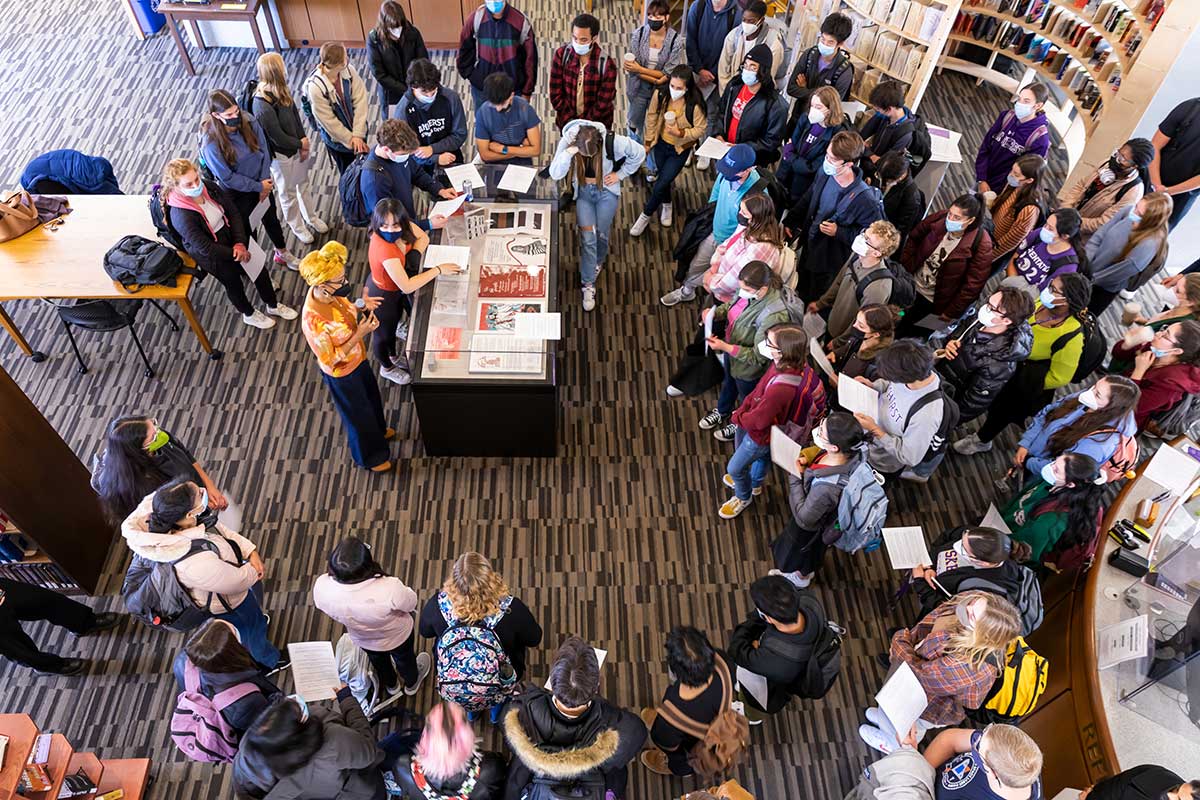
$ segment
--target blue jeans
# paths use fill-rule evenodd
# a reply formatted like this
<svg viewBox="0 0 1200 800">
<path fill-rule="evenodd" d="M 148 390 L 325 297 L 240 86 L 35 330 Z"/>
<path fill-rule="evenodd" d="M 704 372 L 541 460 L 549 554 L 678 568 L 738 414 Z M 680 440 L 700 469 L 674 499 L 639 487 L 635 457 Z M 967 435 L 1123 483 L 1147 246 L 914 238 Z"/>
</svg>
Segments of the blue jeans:
<svg viewBox="0 0 1200 800">
<path fill-rule="evenodd" d="M 576 218 L 580 233 L 581 250 L 580 259 L 581 282 L 585 286 L 593 285 L 600 267 L 604 262 L 608 253 L 610 230 L 617 211 L 619 198 L 602 185 L 583 184 L 579 186 L 576 198 Z"/>
<path fill-rule="evenodd" d="M 214 616 L 232 624 L 238 631 L 242 644 L 259 664 L 268 670 L 273 669 L 281 657 L 280 653 L 268 639 L 267 628 L 267 621 L 262 611 L 260 603 L 262 592 L 262 585 L 260 581 L 252 587 L 241 604 L 231 611 Z"/>
<path fill-rule="evenodd" d="M 627 118 L 631 137 L 640 143 L 644 143 L 645 120 L 651 95 L 649 93 L 643 96 L 629 99 L 627 109 Z M 634 77 L 629 80 L 640 80 Z"/>
<path fill-rule="evenodd" d="M 673 183 L 681 171 L 690 153 L 690 149 L 678 154 L 674 146 L 661 140 L 651 150 L 647 160 L 652 156 L 657 167 L 658 175 L 642 211 L 648 216 L 652 216 L 664 203 L 670 203 Z"/>
<path fill-rule="evenodd" d="M 770 462 L 770 446 L 757 444 L 739 425 L 735 432 L 735 451 L 727 466 L 727 472 L 733 478 L 735 495 L 744 502 L 750 501 L 752 494 L 752 489 L 763 484 Z"/>
<path fill-rule="evenodd" d="M 717 409 L 722 417 L 728 417 L 743 398 L 752 392 L 757 384 L 757 379 L 751 380 L 743 380 L 735 378 L 731 375 L 729 363 L 731 357 L 727 353 L 721 357 L 725 368 L 725 377 L 720 390 L 717 403 Z"/>
<path fill-rule="evenodd" d="M 482 90 L 478 89 L 472 84 L 469 83 L 470 90 L 473 103 L 473 113 L 477 115 L 482 106 L 487 101 Z"/>
</svg>

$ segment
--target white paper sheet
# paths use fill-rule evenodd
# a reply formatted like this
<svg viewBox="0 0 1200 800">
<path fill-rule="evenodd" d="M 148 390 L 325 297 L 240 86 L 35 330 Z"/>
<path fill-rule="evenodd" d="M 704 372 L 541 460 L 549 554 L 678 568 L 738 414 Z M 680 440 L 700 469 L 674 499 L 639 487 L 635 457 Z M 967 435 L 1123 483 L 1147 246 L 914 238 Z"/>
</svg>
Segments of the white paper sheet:
<svg viewBox="0 0 1200 800">
<path fill-rule="evenodd" d="M 1200 462 L 1181 451 L 1165 443 L 1160 446 L 1145 468 L 1142 477 L 1147 478 L 1176 495 L 1183 494 L 1200 469 Z"/>
<path fill-rule="evenodd" d="M 721 141 L 713 137 L 708 137 L 700 146 L 696 151 L 696 156 L 709 158 L 713 160 L 718 160 L 724 157 L 724 156 L 732 146 L 730 143 Z"/>
<path fill-rule="evenodd" d="M 772 426 L 770 437 L 770 451 L 773 462 L 797 477 L 802 477 L 802 472 L 797 468 L 796 463 L 801 451 L 801 445 L 795 442 L 789 437 L 777 426 Z"/>
<path fill-rule="evenodd" d="M 810 353 L 814 362 L 828 377 L 835 378 L 835 372 L 820 342 L 816 337 L 810 338 Z"/>
<path fill-rule="evenodd" d="M 802 319 L 802 325 L 805 331 L 811 338 L 815 339 L 824 335 L 827 330 L 827 323 L 819 314 L 811 313 L 805 313 Z"/>
<path fill-rule="evenodd" d="M 1148 656 L 1149 633 L 1148 615 L 1142 615 L 1108 626 L 1098 632 L 1097 657 L 1098 669 L 1103 670 L 1123 662 Z"/>
<path fill-rule="evenodd" d="M 713 322 L 714 310 L 711 307 L 703 312 L 703 321 L 705 344 L 705 354 L 709 352 L 710 348 L 707 341 L 713 334 Z"/>
<path fill-rule="evenodd" d="M 326 641 L 290 642 L 287 648 L 291 663 L 291 669 L 296 693 L 307 702 L 336 698 L 336 689 L 343 683 L 338 673 L 332 642 Z"/>
<path fill-rule="evenodd" d="M 261 223 L 264 216 L 269 207 L 269 197 L 259 202 L 249 215 L 249 230 L 253 231 L 257 229 Z"/>
<path fill-rule="evenodd" d="M 986 513 L 980 523 L 981 527 L 988 527 L 993 528 L 1007 534 L 1011 534 L 1012 532 L 994 503 L 990 503 Z"/>
<path fill-rule="evenodd" d="M 251 239 L 247 248 L 250 254 L 250 261 L 240 264 L 252 283 L 256 280 L 266 265 L 266 254 L 262 247 L 253 239 Z"/>
<path fill-rule="evenodd" d="M 560 340 L 562 336 L 561 314 L 557 312 L 547 313 L 520 313 L 516 315 L 514 335 L 521 338 L 547 340 Z"/>
<path fill-rule="evenodd" d="M 239 532 L 242 530 L 243 514 L 241 507 L 236 501 L 227 496 L 228 506 L 219 512 L 220 523 L 228 529 L 234 532 Z"/>
<path fill-rule="evenodd" d="M 539 373 L 543 371 L 544 342 L 533 339 L 527 339 L 505 334 L 497 335 L 475 332 L 471 339 L 471 352 L 467 371 L 477 373 L 510 373 L 533 374 Z"/>
<path fill-rule="evenodd" d="M 902 662 L 888 679 L 875 696 L 878 705 L 902 739 L 907 734 L 912 726 L 928 706 L 928 698 L 915 674 L 907 662 Z"/>
<path fill-rule="evenodd" d="M 861 413 L 878 422 L 879 393 L 872 388 L 844 374 L 840 374 L 838 381 L 838 403 L 850 413 Z"/>
<path fill-rule="evenodd" d="M 435 244 L 427 247 L 422 263 L 422 269 L 429 269 L 443 263 L 453 263 L 463 268 L 465 274 L 469 268 L 470 248 L 462 246 L 440 245 Z"/>
<path fill-rule="evenodd" d="M 445 172 L 451 183 L 452 187 L 462 192 L 464 181 L 469 180 L 473 187 L 485 187 L 485 182 L 474 163 L 451 166 L 445 167 Z"/>
<path fill-rule="evenodd" d="M 736 672 L 736 679 L 739 685 L 744 689 L 754 698 L 761 708 L 767 708 L 768 688 L 767 679 L 763 676 L 738 666 Z"/>
<path fill-rule="evenodd" d="M 608 651 L 597 648 L 593 648 L 599 663 L 599 667 L 603 667 Z M 548 678 L 545 684 L 545 689 L 549 691 L 551 688 L 551 680 Z"/>
<path fill-rule="evenodd" d="M 518 193 L 524 193 L 528 191 L 537 173 L 536 169 L 532 167 L 513 164 L 509 164 L 506 168 L 500 180 L 497 185 L 497 189 L 511 191 Z"/>
<path fill-rule="evenodd" d="M 452 199 L 439 201 L 432 206 L 429 211 L 429 217 L 440 215 L 447 217 L 452 216 L 466 201 L 466 194 L 462 194 Z"/>
<path fill-rule="evenodd" d="M 892 569 L 899 570 L 909 570 L 917 566 L 932 566 L 933 562 L 929 554 L 922 528 L 918 526 L 883 528 L 882 533 Z"/>
</svg>

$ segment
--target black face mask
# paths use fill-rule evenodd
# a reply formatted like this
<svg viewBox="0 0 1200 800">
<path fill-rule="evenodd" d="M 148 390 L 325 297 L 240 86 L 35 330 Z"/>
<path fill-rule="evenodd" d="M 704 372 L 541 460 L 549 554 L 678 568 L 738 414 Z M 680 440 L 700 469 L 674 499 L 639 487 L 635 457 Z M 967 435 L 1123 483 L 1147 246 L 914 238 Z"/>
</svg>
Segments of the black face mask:
<svg viewBox="0 0 1200 800">
<path fill-rule="evenodd" d="M 1119 175 L 1123 175 L 1129 172 L 1133 168 L 1119 163 L 1115 157 L 1110 157 L 1108 164 L 1109 168 L 1115 173 Z"/>
<path fill-rule="evenodd" d="M 240 114 L 239 117 L 231 119 L 223 119 L 224 123 L 227 127 L 234 128 L 240 127 L 241 121 Z"/>
<path fill-rule="evenodd" d="M 750 218 L 743 214 L 739 212 L 736 218 L 738 224 L 744 226 L 748 227 L 750 223 Z"/>
<path fill-rule="evenodd" d="M 335 297 L 346 298 L 350 296 L 352 292 L 352 286 L 347 282 L 329 294 Z"/>
<path fill-rule="evenodd" d="M 662 29 L 665 24 L 665 20 L 648 20 L 649 28 L 653 31 L 657 31 Z"/>
<path fill-rule="evenodd" d="M 206 507 L 204 511 L 196 515 L 196 520 L 197 524 L 207 529 L 215 526 L 218 521 L 218 512 L 211 508 Z"/>
</svg>

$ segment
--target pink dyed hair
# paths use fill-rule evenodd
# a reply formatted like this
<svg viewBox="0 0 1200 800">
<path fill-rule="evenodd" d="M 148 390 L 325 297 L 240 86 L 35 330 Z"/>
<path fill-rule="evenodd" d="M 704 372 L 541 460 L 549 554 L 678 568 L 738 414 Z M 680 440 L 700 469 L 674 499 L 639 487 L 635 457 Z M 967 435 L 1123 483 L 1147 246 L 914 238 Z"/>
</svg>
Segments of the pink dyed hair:
<svg viewBox="0 0 1200 800">
<path fill-rule="evenodd" d="M 462 708 L 453 703 L 440 703 L 427 713 L 424 730 L 416 750 L 416 755 L 425 775 L 436 781 L 446 780 L 463 772 L 475 750 L 476 735 Z"/>
</svg>

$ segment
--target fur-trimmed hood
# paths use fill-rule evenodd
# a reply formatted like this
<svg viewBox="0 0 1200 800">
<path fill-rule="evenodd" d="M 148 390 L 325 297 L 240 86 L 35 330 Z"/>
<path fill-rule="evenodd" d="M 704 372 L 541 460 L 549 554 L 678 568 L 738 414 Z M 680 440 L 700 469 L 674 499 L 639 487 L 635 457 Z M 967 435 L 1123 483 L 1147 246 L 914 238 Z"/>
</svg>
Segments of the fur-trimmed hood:
<svg viewBox="0 0 1200 800">
<path fill-rule="evenodd" d="M 518 709 L 512 708 L 505 714 L 505 736 L 516 757 L 536 774 L 560 780 L 574 779 L 599 768 L 617 753 L 620 742 L 620 733 L 615 729 L 605 729 L 589 744 L 578 747 L 551 751 L 535 744 L 521 724 Z"/>
</svg>

